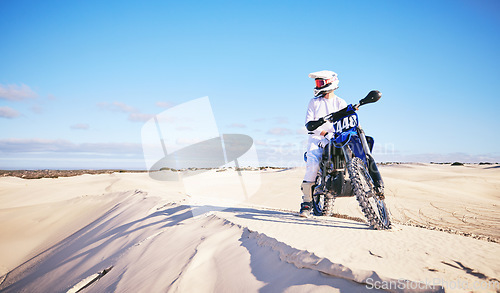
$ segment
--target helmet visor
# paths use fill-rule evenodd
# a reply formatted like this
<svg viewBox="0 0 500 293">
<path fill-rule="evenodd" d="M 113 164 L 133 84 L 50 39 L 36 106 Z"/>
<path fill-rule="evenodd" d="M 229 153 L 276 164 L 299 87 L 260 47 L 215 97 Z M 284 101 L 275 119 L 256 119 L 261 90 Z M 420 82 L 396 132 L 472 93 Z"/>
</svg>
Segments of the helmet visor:
<svg viewBox="0 0 500 293">
<path fill-rule="evenodd" d="M 332 79 L 315 79 L 316 87 L 318 89 L 323 87 L 331 83 L 332 81 Z"/>
</svg>

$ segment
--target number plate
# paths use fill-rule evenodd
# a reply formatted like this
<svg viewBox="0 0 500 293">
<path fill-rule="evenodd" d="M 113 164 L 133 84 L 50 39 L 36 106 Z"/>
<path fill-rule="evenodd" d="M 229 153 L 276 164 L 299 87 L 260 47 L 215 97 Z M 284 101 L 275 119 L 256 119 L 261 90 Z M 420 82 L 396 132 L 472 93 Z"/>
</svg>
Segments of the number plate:
<svg viewBox="0 0 500 293">
<path fill-rule="evenodd" d="M 358 117 L 356 113 L 350 115 L 333 122 L 333 126 L 335 130 L 336 133 L 340 133 L 349 130 L 358 126 Z"/>
</svg>

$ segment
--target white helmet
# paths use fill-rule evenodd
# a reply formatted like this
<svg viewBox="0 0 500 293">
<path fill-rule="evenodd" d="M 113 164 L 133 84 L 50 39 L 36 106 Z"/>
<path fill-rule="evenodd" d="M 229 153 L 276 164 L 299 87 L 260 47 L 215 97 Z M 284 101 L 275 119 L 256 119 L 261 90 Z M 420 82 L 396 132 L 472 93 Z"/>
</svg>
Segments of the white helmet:
<svg viewBox="0 0 500 293">
<path fill-rule="evenodd" d="M 318 97 L 337 89 L 339 81 L 336 73 L 332 71 L 324 70 L 322 71 L 314 72 L 309 74 L 308 76 L 315 79 L 316 85 L 314 89 L 314 96 Z"/>
</svg>

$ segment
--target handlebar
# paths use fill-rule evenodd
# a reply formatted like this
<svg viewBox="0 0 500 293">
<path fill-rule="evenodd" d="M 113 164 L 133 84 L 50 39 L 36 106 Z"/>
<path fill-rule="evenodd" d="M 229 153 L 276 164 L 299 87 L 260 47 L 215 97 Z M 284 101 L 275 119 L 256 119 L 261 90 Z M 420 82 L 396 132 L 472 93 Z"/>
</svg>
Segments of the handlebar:
<svg viewBox="0 0 500 293">
<path fill-rule="evenodd" d="M 336 112 L 331 113 L 317 120 L 313 120 L 306 123 L 306 127 L 308 131 L 313 131 L 322 125 L 327 121 L 334 121 L 339 119 L 345 116 L 351 112 L 354 112 L 358 110 L 360 106 L 378 101 L 382 95 L 380 91 L 374 90 L 369 92 L 367 96 L 361 100 L 360 100 L 358 104 L 354 105 L 351 104 L 344 108 Z"/>
</svg>

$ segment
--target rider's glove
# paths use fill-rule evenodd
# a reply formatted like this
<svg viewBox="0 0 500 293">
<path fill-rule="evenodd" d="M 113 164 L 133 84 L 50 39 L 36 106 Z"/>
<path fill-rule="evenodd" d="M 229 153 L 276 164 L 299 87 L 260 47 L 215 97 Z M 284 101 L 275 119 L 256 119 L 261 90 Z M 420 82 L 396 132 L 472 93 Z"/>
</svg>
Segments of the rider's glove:
<svg viewBox="0 0 500 293">
<path fill-rule="evenodd" d="M 326 133 L 324 137 L 318 144 L 321 148 L 325 148 L 329 143 L 330 141 L 333 137 L 334 136 L 333 133 Z"/>
</svg>

